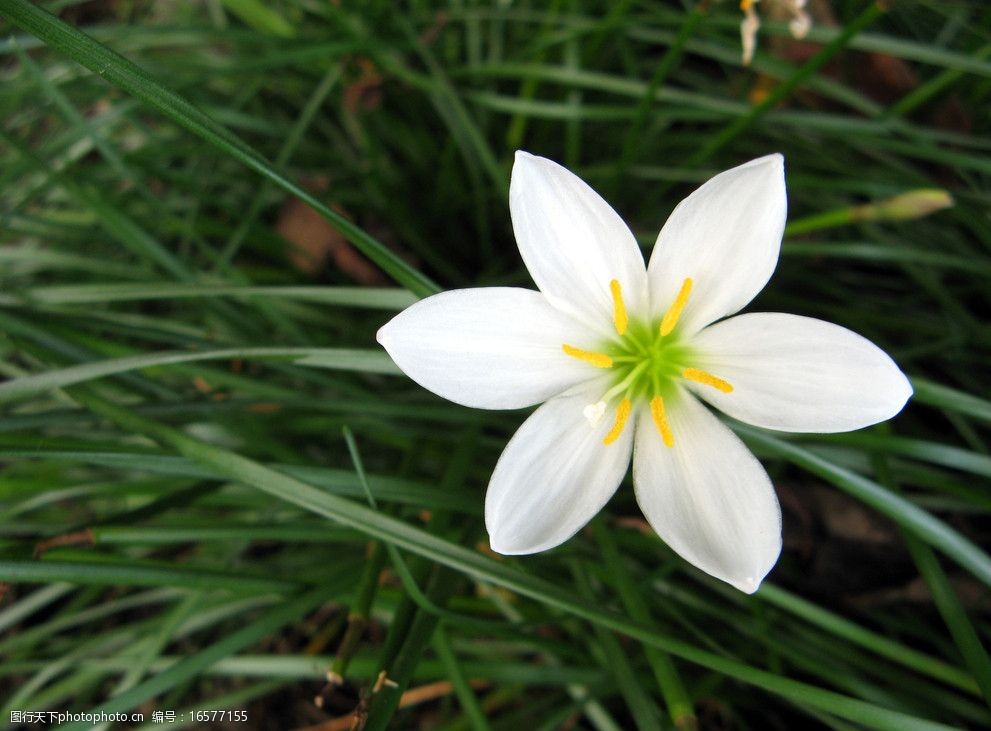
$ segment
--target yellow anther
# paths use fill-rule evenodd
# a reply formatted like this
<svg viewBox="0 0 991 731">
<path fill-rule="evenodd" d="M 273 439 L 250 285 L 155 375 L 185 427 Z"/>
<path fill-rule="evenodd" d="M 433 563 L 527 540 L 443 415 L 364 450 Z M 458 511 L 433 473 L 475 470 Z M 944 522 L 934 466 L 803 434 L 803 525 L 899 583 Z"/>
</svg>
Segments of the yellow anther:
<svg viewBox="0 0 991 731">
<path fill-rule="evenodd" d="M 614 308 L 614 323 L 617 333 L 621 336 L 625 334 L 628 324 L 628 316 L 622 295 L 621 285 L 618 280 L 614 279 L 610 283 L 610 290 L 612 295 Z"/>
<path fill-rule="evenodd" d="M 666 417 L 665 409 L 663 399 L 659 396 L 655 396 L 650 403 L 650 408 L 652 417 L 665 445 L 670 448 L 674 446 L 674 440 L 672 431 Z"/>
<path fill-rule="evenodd" d="M 631 414 L 632 405 L 629 399 L 624 398 L 620 403 L 617 408 L 615 420 L 610 430 L 603 440 L 603 445 L 609 445 L 616 441 L 622 432 Z"/>
<path fill-rule="evenodd" d="M 730 383 L 707 372 L 694 368 L 685 368 L 682 374 L 684 378 L 712 387 L 724 393 L 729 393 L 733 391 L 733 387 Z"/>
<path fill-rule="evenodd" d="M 754 0 L 740 0 L 740 9 L 745 12 L 751 9 L 754 3 Z"/>
<path fill-rule="evenodd" d="M 692 278 L 686 278 L 676 298 L 663 317 L 660 329 L 661 336 L 666 336 L 675 328 L 687 301 L 691 291 L 693 282 Z"/>
<path fill-rule="evenodd" d="M 613 364 L 612 358 L 605 354 L 579 349 L 564 343 L 561 348 L 568 355 L 588 363 L 599 368 L 611 368 Z"/>
</svg>

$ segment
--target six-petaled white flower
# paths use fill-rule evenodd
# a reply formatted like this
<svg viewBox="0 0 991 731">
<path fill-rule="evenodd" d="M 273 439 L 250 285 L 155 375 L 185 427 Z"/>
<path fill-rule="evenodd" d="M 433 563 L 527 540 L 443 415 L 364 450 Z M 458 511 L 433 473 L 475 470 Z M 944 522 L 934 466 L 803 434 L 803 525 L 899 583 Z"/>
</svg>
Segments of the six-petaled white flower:
<svg viewBox="0 0 991 731">
<path fill-rule="evenodd" d="M 868 340 L 842 327 L 811 318 L 775 313 L 745 314 L 721 320 L 743 308 L 763 287 L 776 267 L 786 215 L 783 157 L 771 154 L 717 175 L 679 204 L 661 230 L 647 268 L 633 235 L 615 211 L 581 179 L 550 160 L 518 151 L 509 192 L 512 221 L 521 255 L 540 291 L 503 287 L 448 291 L 417 302 L 380 329 L 378 339 L 402 370 L 419 384 L 445 398 L 473 408 L 513 409 L 545 402 L 520 427 L 500 457 L 488 487 L 484 512 L 493 550 L 505 554 L 527 554 L 555 547 L 576 533 L 606 504 L 624 478 L 632 453 L 635 495 L 650 525 L 673 550 L 700 569 L 746 592 L 754 592 L 776 561 L 781 547 L 781 512 L 767 473 L 738 437 L 699 401 L 704 401 L 740 421 L 770 429 L 797 432 L 836 432 L 861 428 L 896 415 L 913 391 L 894 361 Z"/>
</svg>

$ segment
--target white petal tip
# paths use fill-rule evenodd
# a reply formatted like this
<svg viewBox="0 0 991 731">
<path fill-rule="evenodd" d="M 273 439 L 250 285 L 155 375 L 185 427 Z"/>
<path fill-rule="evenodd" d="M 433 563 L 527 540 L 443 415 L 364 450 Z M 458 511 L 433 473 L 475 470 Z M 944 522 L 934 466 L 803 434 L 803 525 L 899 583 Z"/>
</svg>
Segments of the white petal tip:
<svg viewBox="0 0 991 731">
<path fill-rule="evenodd" d="M 570 532 L 564 536 L 545 536 L 526 535 L 526 530 L 520 531 L 511 524 L 507 524 L 505 519 L 496 518 L 495 521 L 502 525 L 502 529 L 486 527 L 489 534 L 489 546 L 492 551 L 503 556 L 518 556 L 531 555 L 554 549 L 574 535 Z"/>
<path fill-rule="evenodd" d="M 774 153 L 755 159 L 741 165 L 737 169 L 753 169 L 758 168 L 762 169 L 760 174 L 770 176 L 773 180 L 774 185 L 784 186 L 784 156 L 780 153 Z"/>
<path fill-rule="evenodd" d="M 783 168 L 784 164 L 784 156 L 780 153 L 771 153 L 771 154 L 758 158 L 757 158 L 749 163 L 753 166 L 757 166 L 764 165 Z"/>
<path fill-rule="evenodd" d="M 536 547 L 513 545 L 512 542 L 507 542 L 503 539 L 490 535 L 490 539 L 489 544 L 492 551 L 498 554 L 506 556 L 528 555 L 540 552 L 550 547 Z"/>
<path fill-rule="evenodd" d="M 502 555 L 513 555 L 506 551 L 502 544 L 497 542 L 493 537 L 490 537 L 489 543 L 489 547 L 492 552 Z"/>
<path fill-rule="evenodd" d="M 892 412 L 889 418 L 892 418 L 901 412 L 914 394 L 914 390 L 906 375 L 902 374 L 903 382 L 903 386 L 899 393 L 892 399 Z"/>
<path fill-rule="evenodd" d="M 914 388 L 911 383 L 907 375 L 904 374 L 904 372 L 900 372 L 903 380 L 903 390 L 904 398 L 902 406 L 914 395 Z"/>
<path fill-rule="evenodd" d="M 733 586 L 739 590 L 747 594 L 753 594 L 758 590 L 761 582 L 756 580 L 752 577 L 748 576 L 741 580 L 732 583 Z"/>
<path fill-rule="evenodd" d="M 749 595 L 756 593 L 759 589 L 767 575 L 772 571 L 777 562 L 777 554 L 774 560 L 768 565 L 751 567 L 751 573 L 742 576 L 730 574 L 723 574 L 705 571 L 714 577 L 728 584 L 738 590 Z"/>
<path fill-rule="evenodd" d="M 519 553 L 508 549 L 503 545 L 494 540 L 490 539 L 490 543 L 489 546 L 491 551 L 497 554 L 505 556 L 518 555 Z"/>
<path fill-rule="evenodd" d="M 388 323 L 380 327 L 376 334 L 376 341 L 385 348 L 385 342 L 387 338 L 387 333 Z"/>
<path fill-rule="evenodd" d="M 547 158 L 536 155 L 523 150 L 516 150 L 514 157 L 514 163 L 511 178 L 511 194 L 520 195 L 519 185 L 522 179 L 531 180 L 530 176 L 542 176 L 550 174 L 560 167 L 557 163 Z M 518 185 L 513 186 L 514 179 Z"/>
<path fill-rule="evenodd" d="M 875 385 L 875 390 L 880 392 L 884 385 L 884 380 L 889 381 L 886 396 L 881 403 L 876 414 L 868 421 L 858 428 L 866 427 L 892 419 L 903 410 L 914 393 L 913 387 L 907 376 L 891 360 L 891 369 L 884 379 L 880 379 Z"/>
</svg>

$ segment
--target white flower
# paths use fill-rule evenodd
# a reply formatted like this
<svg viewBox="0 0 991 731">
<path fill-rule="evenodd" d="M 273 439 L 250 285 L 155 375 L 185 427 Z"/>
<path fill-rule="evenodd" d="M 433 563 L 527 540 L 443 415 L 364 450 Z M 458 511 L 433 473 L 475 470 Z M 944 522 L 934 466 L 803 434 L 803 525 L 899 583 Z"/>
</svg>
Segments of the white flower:
<svg viewBox="0 0 991 731">
<path fill-rule="evenodd" d="M 770 429 L 798 432 L 834 432 L 856 429 L 890 418 L 901 409 L 913 390 L 894 362 L 871 342 L 845 328 L 815 319 L 776 313 L 742 315 L 719 321 L 743 308 L 761 290 L 776 267 L 786 214 L 783 157 L 771 154 L 717 175 L 679 204 L 661 230 L 647 268 L 633 235 L 614 210 L 580 178 L 550 160 L 517 152 L 510 189 L 511 215 L 520 252 L 540 291 L 503 287 L 448 291 L 417 302 L 383 327 L 376 336 L 401 369 L 422 386 L 461 405 L 492 409 L 513 409 L 545 402 L 520 427 L 500 457 L 488 487 L 485 512 L 492 550 L 505 554 L 528 554 L 557 546 L 577 532 L 606 504 L 624 477 L 632 454 L 635 495 L 651 526 L 671 548 L 700 569 L 748 593 L 755 591 L 778 557 L 781 545 L 781 513 L 769 478 L 752 453 L 699 399 L 744 422 Z"/>
<path fill-rule="evenodd" d="M 812 16 L 805 10 L 806 0 L 770 0 L 770 10 L 772 17 L 787 18 L 789 30 L 793 38 L 797 40 L 802 39 L 807 35 L 812 25 Z M 751 63 L 756 47 L 756 39 L 760 26 L 760 20 L 754 6 L 759 0 L 741 0 L 740 9 L 745 14 L 741 26 L 742 63 L 745 67 Z"/>
</svg>

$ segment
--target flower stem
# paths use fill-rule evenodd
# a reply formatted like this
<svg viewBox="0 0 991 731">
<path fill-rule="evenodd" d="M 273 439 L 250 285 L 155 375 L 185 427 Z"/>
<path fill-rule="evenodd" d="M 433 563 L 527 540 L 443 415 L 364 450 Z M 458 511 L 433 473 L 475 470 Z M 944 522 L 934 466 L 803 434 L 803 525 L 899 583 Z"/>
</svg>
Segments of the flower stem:
<svg viewBox="0 0 991 731">
<path fill-rule="evenodd" d="M 358 648 L 361 639 L 367 626 L 372 602 L 379 584 L 379 576 L 383 567 L 386 554 L 380 542 L 376 541 L 370 544 L 370 552 L 359 587 L 357 597 L 347 616 L 347 628 L 339 646 L 331 667 L 331 672 L 335 678 L 343 679 L 354 653 Z"/>
</svg>

